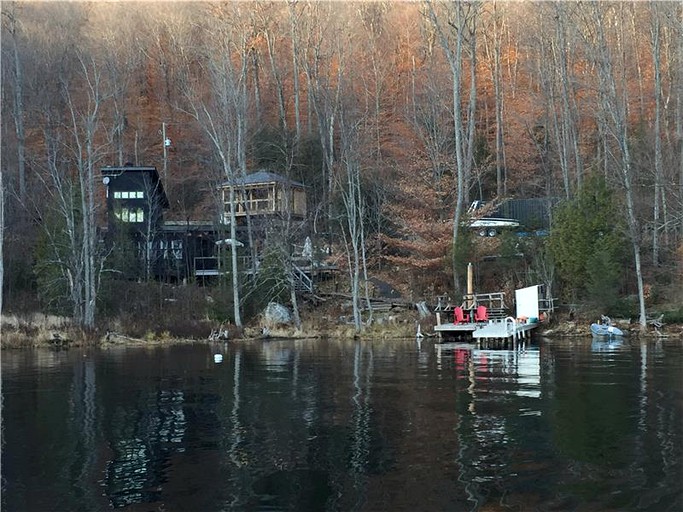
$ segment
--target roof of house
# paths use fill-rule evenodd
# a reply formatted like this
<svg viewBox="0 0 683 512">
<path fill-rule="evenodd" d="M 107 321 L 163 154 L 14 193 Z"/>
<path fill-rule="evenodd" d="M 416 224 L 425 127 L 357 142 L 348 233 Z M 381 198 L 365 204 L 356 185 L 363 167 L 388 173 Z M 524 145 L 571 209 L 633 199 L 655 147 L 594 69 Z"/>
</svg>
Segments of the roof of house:
<svg viewBox="0 0 683 512">
<path fill-rule="evenodd" d="M 263 184 L 272 183 L 301 187 L 306 187 L 303 183 L 291 180 L 285 176 L 265 170 L 259 170 L 251 174 L 247 174 L 246 178 L 236 178 L 233 183 L 238 186 Z M 221 184 L 221 186 L 229 186 L 231 181 L 226 181 Z"/>
<path fill-rule="evenodd" d="M 157 192 L 161 198 L 163 208 L 168 208 L 170 204 L 160 176 L 155 166 L 140 166 L 126 165 L 124 166 L 106 166 L 101 169 L 101 174 L 107 178 L 116 178 L 120 176 L 124 173 L 131 173 L 135 172 L 140 173 L 147 173 L 151 176 L 153 183 L 157 190 Z"/>
</svg>

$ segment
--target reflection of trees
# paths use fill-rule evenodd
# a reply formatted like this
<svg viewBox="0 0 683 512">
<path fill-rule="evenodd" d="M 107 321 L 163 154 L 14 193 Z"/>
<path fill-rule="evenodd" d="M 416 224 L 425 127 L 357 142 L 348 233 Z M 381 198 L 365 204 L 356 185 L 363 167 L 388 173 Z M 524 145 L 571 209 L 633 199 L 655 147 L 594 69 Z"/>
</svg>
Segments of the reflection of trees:
<svg viewBox="0 0 683 512">
<path fill-rule="evenodd" d="M 171 456 L 185 449 L 183 442 L 187 424 L 183 408 L 185 399 L 183 390 L 169 389 L 141 393 L 134 407 L 117 409 L 112 419 L 112 442 L 113 456 L 107 466 L 105 480 L 108 495 L 114 507 L 121 507 L 136 503 L 155 502 L 161 498 L 161 486 L 166 480 L 166 467 Z"/>
<path fill-rule="evenodd" d="M 352 398 L 353 410 L 352 421 L 350 471 L 353 476 L 353 486 L 358 500 L 353 508 L 355 511 L 363 503 L 367 479 L 366 475 L 370 461 L 370 442 L 371 432 L 370 417 L 372 409 L 370 400 L 371 396 L 372 373 L 373 367 L 373 354 L 371 346 L 367 352 L 367 360 L 363 361 L 361 344 L 357 342 L 354 352 L 353 382 L 354 392 Z M 361 368 L 364 362 L 366 368 Z"/>
<path fill-rule="evenodd" d="M 554 349 L 555 382 L 551 384 L 554 391 L 551 420 L 553 439 L 571 472 L 565 476 L 564 487 L 584 499 L 598 501 L 608 507 L 623 507 L 632 500 L 644 509 L 657 510 L 674 509 L 681 504 L 680 483 L 683 479 L 680 461 L 683 454 L 681 447 L 683 416 L 679 407 L 672 406 L 672 390 L 680 388 L 680 373 L 676 377 L 679 381 L 675 384 L 667 379 L 675 373 L 669 373 L 659 365 L 666 354 L 661 345 L 652 346 L 647 343 L 615 345 L 602 342 L 589 346 L 577 344 Z M 604 495 L 605 487 L 629 489 L 627 495 Z"/>
<path fill-rule="evenodd" d="M 680 347 L 669 353 L 665 344 L 624 344 L 613 349 L 591 353 L 589 343 L 541 345 L 540 351 L 481 351 L 423 344 L 419 352 L 387 342 L 271 342 L 222 347 L 224 364 L 216 365 L 207 346 L 135 351 L 103 366 L 80 353 L 62 357 L 62 366 L 50 363 L 42 373 L 30 374 L 24 366 L 3 360 L 3 415 L 12 422 L 3 451 L 3 474 L 9 494 L 2 510 L 103 510 L 109 507 L 180 510 L 458 510 L 500 508 L 570 510 L 581 498 L 602 509 L 677 510 L 680 499 L 683 412 L 680 405 Z M 621 432 L 622 468 L 594 453 L 583 456 L 596 441 L 559 438 L 574 428 L 588 432 L 597 428 Z M 16 393 L 27 382 L 35 393 Z M 29 456 L 16 446 L 32 448 Z"/>
<path fill-rule="evenodd" d="M 96 508 L 96 500 L 92 486 L 92 476 L 95 472 L 97 460 L 97 438 L 98 434 L 96 394 L 97 388 L 96 381 L 95 362 L 91 360 L 86 360 L 74 365 L 72 385 L 70 391 L 70 415 L 72 423 L 77 432 L 77 454 L 69 468 L 72 482 L 81 498 L 90 508 Z"/>
</svg>

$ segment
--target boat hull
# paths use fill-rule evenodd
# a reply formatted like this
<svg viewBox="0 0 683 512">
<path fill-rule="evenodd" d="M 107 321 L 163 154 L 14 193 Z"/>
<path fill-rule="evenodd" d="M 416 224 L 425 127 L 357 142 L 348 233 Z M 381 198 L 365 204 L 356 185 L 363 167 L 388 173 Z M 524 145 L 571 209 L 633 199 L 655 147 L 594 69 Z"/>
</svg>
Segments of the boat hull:
<svg viewBox="0 0 683 512">
<path fill-rule="evenodd" d="M 624 335 L 623 331 L 614 326 L 592 323 L 590 328 L 593 335 L 603 337 L 618 337 Z"/>
</svg>

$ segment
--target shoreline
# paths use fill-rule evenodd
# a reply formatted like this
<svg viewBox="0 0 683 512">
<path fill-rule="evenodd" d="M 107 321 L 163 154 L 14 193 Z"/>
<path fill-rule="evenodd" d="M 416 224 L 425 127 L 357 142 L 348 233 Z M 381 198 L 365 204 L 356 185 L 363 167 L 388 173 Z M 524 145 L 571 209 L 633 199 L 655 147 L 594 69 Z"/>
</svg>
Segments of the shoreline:
<svg viewBox="0 0 683 512">
<path fill-rule="evenodd" d="M 417 319 L 407 318 L 393 324 L 379 323 L 369 326 L 362 334 L 357 334 L 351 326 L 344 324 L 320 325 L 305 319 L 300 329 L 289 326 L 280 326 L 267 329 L 259 326 L 247 326 L 239 332 L 233 327 L 220 332 L 221 336 L 215 336 L 213 331 L 208 337 L 198 338 L 173 336 L 170 332 L 155 333 L 150 331 L 143 337 L 137 337 L 121 332 L 95 330 L 90 333 L 73 327 L 67 318 L 37 314 L 21 319 L 16 316 L 3 316 L 0 332 L 0 349 L 49 348 L 132 346 L 158 346 L 195 343 L 251 343 L 259 341 L 275 341 L 285 339 L 314 340 L 335 338 L 339 339 L 382 340 L 415 338 Z M 618 324 L 626 333 L 623 339 L 672 340 L 683 339 L 683 325 L 675 324 L 662 326 L 659 330 L 650 326 L 642 333 L 639 324 L 630 324 L 623 320 Z M 533 337 L 591 338 L 589 326 L 566 320 L 555 320 L 549 324 L 540 326 Z M 437 338 L 436 333 L 431 332 L 434 325 L 423 320 L 422 334 L 426 339 Z"/>
</svg>

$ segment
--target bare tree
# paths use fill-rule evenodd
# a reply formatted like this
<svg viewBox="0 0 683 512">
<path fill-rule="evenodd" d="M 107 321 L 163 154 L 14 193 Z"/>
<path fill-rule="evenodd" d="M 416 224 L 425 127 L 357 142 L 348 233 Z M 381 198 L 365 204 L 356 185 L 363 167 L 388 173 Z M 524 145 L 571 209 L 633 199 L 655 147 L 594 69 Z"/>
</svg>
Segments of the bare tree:
<svg viewBox="0 0 683 512">
<path fill-rule="evenodd" d="M 0 171 L 0 318 L 2 317 L 3 307 L 4 285 L 4 254 L 3 250 L 5 230 L 5 218 L 4 214 L 5 210 L 5 192 L 3 180 L 3 173 Z M 0 320 L 0 338 L 2 334 L 2 323 Z"/>
<path fill-rule="evenodd" d="M 136 43 L 136 36 L 140 31 L 135 22 L 140 13 L 129 5 L 115 4 L 107 4 L 102 7 L 104 20 L 115 17 L 121 21 L 114 26 L 106 25 L 99 33 L 107 73 L 110 79 L 112 94 L 111 112 L 106 118 L 111 118 L 110 127 L 108 132 L 111 143 L 116 153 L 116 159 L 120 167 L 126 162 L 126 132 L 129 127 L 129 118 L 132 113 L 129 107 L 130 103 L 130 98 L 134 92 L 132 85 L 139 70 L 142 53 Z M 163 178 L 168 179 L 164 172 Z"/>
<path fill-rule="evenodd" d="M 617 83 L 620 77 L 614 69 L 616 63 L 610 52 L 610 46 L 607 39 L 606 24 L 610 23 L 621 14 L 613 11 L 620 6 L 592 4 L 591 15 L 586 21 L 585 40 L 589 51 L 589 55 L 596 67 L 598 86 L 598 100 L 604 132 L 612 142 L 609 147 L 611 159 L 616 167 L 616 174 L 621 185 L 625 198 L 629 237 L 633 254 L 638 289 L 639 309 L 639 322 L 643 330 L 646 326 L 646 316 L 640 242 L 639 224 L 635 202 L 634 181 L 631 142 L 628 121 L 628 101 L 627 90 L 622 84 Z M 620 62 L 622 81 L 625 70 Z"/>
<path fill-rule="evenodd" d="M 95 327 L 96 300 L 99 281 L 99 273 L 97 267 L 97 250 L 95 181 L 95 170 L 104 155 L 103 148 L 98 142 L 103 104 L 107 98 L 103 91 L 102 75 L 98 64 L 94 58 L 89 58 L 79 53 L 78 58 L 83 83 L 82 94 L 87 100 L 82 107 L 76 104 L 70 82 L 64 81 L 64 92 L 68 109 L 69 139 L 68 145 L 78 174 L 80 201 L 80 227 L 82 231 L 82 246 L 80 250 L 83 268 L 83 302 L 80 321 L 84 327 L 91 329 Z"/>
<path fill-rule="evenodd" d="M 344 178 L 345 183 L 339 185 L 344 207 L 344 214 L 341 223 L 342 232 L 345 242 L 351 289 L 351 296 L 354 324 L 357 333 L 362 332 L 363 326 L 361 300 L 362 287 L 365 291 L 366 301 L 370 315 L 368 322 L 372 321 L 372 310 L 368 295 L 368 286 L 365 247 L 365 206 L 362 193 L 361 180 L 361 166 L 359 142 L 359 132 L 360 120 L 345 119 L 343 114 L 340 129 L 342 141 L 340 151 L 341 162 L 345 169 Z"/>
<path fill-rule="evenodd" d="M 19 198 L 22 203 L 25 201 L 27 192 L 26 175 L 26 138 L 24 122 L 25 117 L 23 63 L 20 57 L 21 24 L 17 15 L 18 6 L 16 2 L 11 2 L 9 6 L 3 7 L 2 12 L 3 17 L 2 22 L 3 29 L 7 30 L 11 37 L 11 61 L 13 65 L 13 78 L 11 82 L 13 86 L 13 116 L 17 141 L 17 167 L 19 187 L 18 186 Z"/>
<path fill-rule="evenodd" d="M 323 155 L 323 166 L 322 171 L 324 186 L 321 207 L 327 211 L 326 219 L 330 219 L 332 208 L 331 198 L 334 192 L 335 140 L 335 132 L 340 107 L 342 75 L 346 70 L 346 62 L 342 36 L 329 22 L 333 14 L 332 4 L 309 2 L 308 7 L 310 13 L 308 23 L 304 29 L 307 37 L 305 49 L 305 57 L 302 63 L 306 75 L 310 102 L 316 117 L 319 139 Z M 330 42 L 329 46 L 323 46 L 326 41 Z M 326 74 L 325 66 L 329 67 Z"/>
<path fill-rule="evenodd" d="M 476 42 L 475 27 L 479 6 L 477 2 L 467 3 L 453 2 L 443 5 L 444 9 L 437 13 L 432 2 L 427 2 L 427 15 L 438 37 L 441 47 L 445 54 L 451 70 L 456 172 L 456 202 L 454 211 L 453 234 L 453 248 L 457 247 L 465 195 L 465 190 L 468 186 L 467 180 L 471 174 L 474 146 L 474 139 L 476 96 Z M 462 93 L 464 73 L 463 64 L 463 52 L 469 48 L 470 58 L 470 90 L 468 110 L 468 125 L 466 130 L 463 122 Z M 460 286 L 456 257 L 457 251 L 453 250 L 453 268 L 454 292 L 458 293 Z"/>
<path fill-rule="evenodd" d="M 503 116 L 504 108 L 504 100 L 501 62 L 502 40 L 504 29 L 504 18 L 498 3 L 494 0 L 492 4 L 490 16 L 491 30 L 484 30 L 485 49 L 488 57 L 490 73 L 494 88 L 494 92 L 496 127 L 495 143 L 496 151 L 496 191 L 499 198 L 503 197 L 506 193 L 506 182 L 504 174 L 505 165 L 504 122 Z"/>
<path fill-rule="evenodd" d="M 295 119 L 295 145 L 297 145 L 301 139 L 301 129 L 300 95 L 299 72 L 300 68 L 299 59 L 300 46 L 299 39 L 299 18 L 300 14 L 297 11 L 297 0 L 288 1 L 290 17 L 290 34 L 292 54 L 292 70 L 293 88 Z"/>
<path fill-rule="evenodd" d="M 654 70 L 654 82 L 653 82 L 655 105 L 654 130 L 654 186 L 653 209 L 652 251 L 653 265 L 659 265 L 661 218 L 661 210 L 664 197 L 664 181 L 661 126 L 662 122 L 662 82 L 661 61 L 662 57 L 661 50 L 661 21 L 657 2 L 650 1 L 650 29 L 652 58 Z"/>
<path fill-rule="evenodd" d="M 240 173 L 244 176 L 246 169 L 246 146 L 248 106 L 247 77 L 248 65 L 247 34 L 236 25 L 240 15 L 237 7 L 229 12 L 217 11 L 214 25 L 208 27 L 212 36 L 211 43 L 216 46 L 206 46 L 202 62 L 204 75 L 195 77 L 187 76 L 184 85 L 184 91 L 188 106 L 188 112 L 199 124 L 213 146 L 227 182 L 229 193 L 229 223 L 231 246 L 231 256 L 234 320 L 237 327 L 242 328 L 239 274 L 238 274 L 236 209 L 238 181 Z M 204 78 L 210 89 L 206 90 Z M 250 239 L 250 247 L 254 246 Z"/>
</svg>

